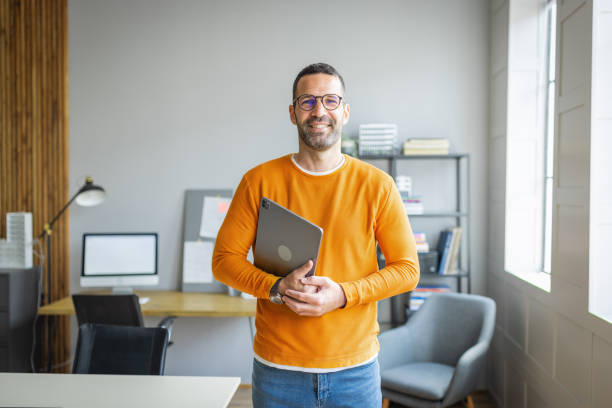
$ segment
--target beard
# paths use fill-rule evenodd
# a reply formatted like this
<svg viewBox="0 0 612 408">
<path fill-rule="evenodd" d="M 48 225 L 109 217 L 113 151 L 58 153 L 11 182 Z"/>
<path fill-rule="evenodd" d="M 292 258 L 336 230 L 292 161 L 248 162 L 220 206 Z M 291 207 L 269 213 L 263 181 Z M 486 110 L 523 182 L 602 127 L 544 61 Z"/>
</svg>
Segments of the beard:
<svg viewBox="0 0 612 408">
<path fill-rule="evenodd" d="M 339 125 L 333 118 L 325 117 L 319 118 L 311 118 L 301 123 L 297 126 L 300 139 L 310 148 L 317 151 L 323 151 L 328 149 L 336 143 L 341 137 L 342 129 L 342 125 Z M 313 122 L 324 123 L 331 125 L 331 129 L 324 131 L 311 128 L 309 124 Z"/>
</svg>

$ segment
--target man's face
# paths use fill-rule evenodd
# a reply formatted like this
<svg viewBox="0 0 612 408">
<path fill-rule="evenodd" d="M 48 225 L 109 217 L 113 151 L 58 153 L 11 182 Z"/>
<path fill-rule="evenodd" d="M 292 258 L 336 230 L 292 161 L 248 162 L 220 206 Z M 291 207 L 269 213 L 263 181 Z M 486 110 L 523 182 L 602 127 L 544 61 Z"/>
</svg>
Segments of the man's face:
<svg viewBox="0 0 612 408">
<path fill-rule="evenodd" d="M 300 139 L 310 148 L 317 151 L 324 151 L 335 145 L 340 140 L 343 126 L 349 119 L 349 106 L 342 101 L 336 109 L 332 110 L 325 109 L 321 98 L 317 98 L 314 108 L 308 111 L 301 108 L 298 103 L 289 107 L 291 122 L 297 126 Z M 342 84 L 336 76 L 321 73 L 302 76 L 297 85 L 296 98 L 305 95 L 320 96 L 334 94 L 343 97 Z"/>
</svg>

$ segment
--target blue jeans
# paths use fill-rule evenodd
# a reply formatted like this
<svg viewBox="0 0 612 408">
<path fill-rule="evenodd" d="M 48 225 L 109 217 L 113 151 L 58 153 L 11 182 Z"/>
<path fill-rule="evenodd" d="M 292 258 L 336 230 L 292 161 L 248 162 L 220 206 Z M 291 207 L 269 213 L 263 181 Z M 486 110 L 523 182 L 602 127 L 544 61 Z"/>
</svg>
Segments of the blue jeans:
<svg viewBox="0 0 612 408">
<path fill-rule="evenodd" d="M 254 408 L 321 408 L 342 407 L 377 408 L 381 407 L 382 401 L 380 375 L 378 359 L 364 365 L 331 373 L 318 374 L 278 369 L 263 364 L 254 359 L 253 363 L 252 386 L 252 399 Z"/>
</svg>

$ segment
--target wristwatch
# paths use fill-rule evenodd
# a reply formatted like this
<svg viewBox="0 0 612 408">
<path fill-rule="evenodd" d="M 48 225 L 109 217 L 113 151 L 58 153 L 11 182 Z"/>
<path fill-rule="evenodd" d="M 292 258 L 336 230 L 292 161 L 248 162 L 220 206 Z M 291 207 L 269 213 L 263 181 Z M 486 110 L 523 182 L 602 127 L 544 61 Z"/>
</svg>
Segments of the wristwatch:
<svg viewBox="0 0 612 408">
<path fill-rule="evenodd" d="M 275 283 L 270 290 L 269 297 L 270 301 L 276 304 L 281 304 L 283 303 L 282 299 L 282 295 L 279 291 L 279 287 L 281 279 L 283 278 L 279 278 Z"/>
</svg>

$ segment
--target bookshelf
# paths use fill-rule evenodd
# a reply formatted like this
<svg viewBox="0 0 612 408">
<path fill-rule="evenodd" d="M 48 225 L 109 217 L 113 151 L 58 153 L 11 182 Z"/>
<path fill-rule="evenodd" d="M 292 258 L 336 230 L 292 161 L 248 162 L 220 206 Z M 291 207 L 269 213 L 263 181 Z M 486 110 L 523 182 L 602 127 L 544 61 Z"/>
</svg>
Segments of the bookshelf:
<svg viewBox="0 0 612 408">
<path fill-rule="evenodd" d="M 386 162 L 388 173 L 395 179 L 398 174 L 398 163 L 405 161 L 449 161 L 455 165 L 450 165 L 453 174 L 445 174 L 444 177 L 454 177 L 454 191 L 451 208 L 447 211 L 432 211 L 428 212 L 426 207 L 424 214 L 409 214 L 413 230 L 418 231 L 422 226 L 421 224 L 436 220 L 449 219 L 452 226 L 461 227 L 462 231 L 461 246 L 458 255 L 458 269 L 457 273 L 443 275 L 435 273 L 421 272 L 422 278 L 440 283 L 449 280 L 454 280 L 457 292 L 464 292 L 471 293 L 470 225 L 470 155 L 465 153 L 455 153 L 446 155 L 368 155 L 358 156 L 359 159 L 366 161 L 381 161 Z M 393 327 L 401 323 L 398 314 L 403 312 L 403 305 L 398 304 L 398 298 L 394 296 L 391 300 L 391 323 Z M 412 173 L 411 177 L 418 179 L 419 173 Z M 384 265 L 384 258 L 381 265 Z M 430 236 L 430 240 L 434 237 Z"/>
</svg>

